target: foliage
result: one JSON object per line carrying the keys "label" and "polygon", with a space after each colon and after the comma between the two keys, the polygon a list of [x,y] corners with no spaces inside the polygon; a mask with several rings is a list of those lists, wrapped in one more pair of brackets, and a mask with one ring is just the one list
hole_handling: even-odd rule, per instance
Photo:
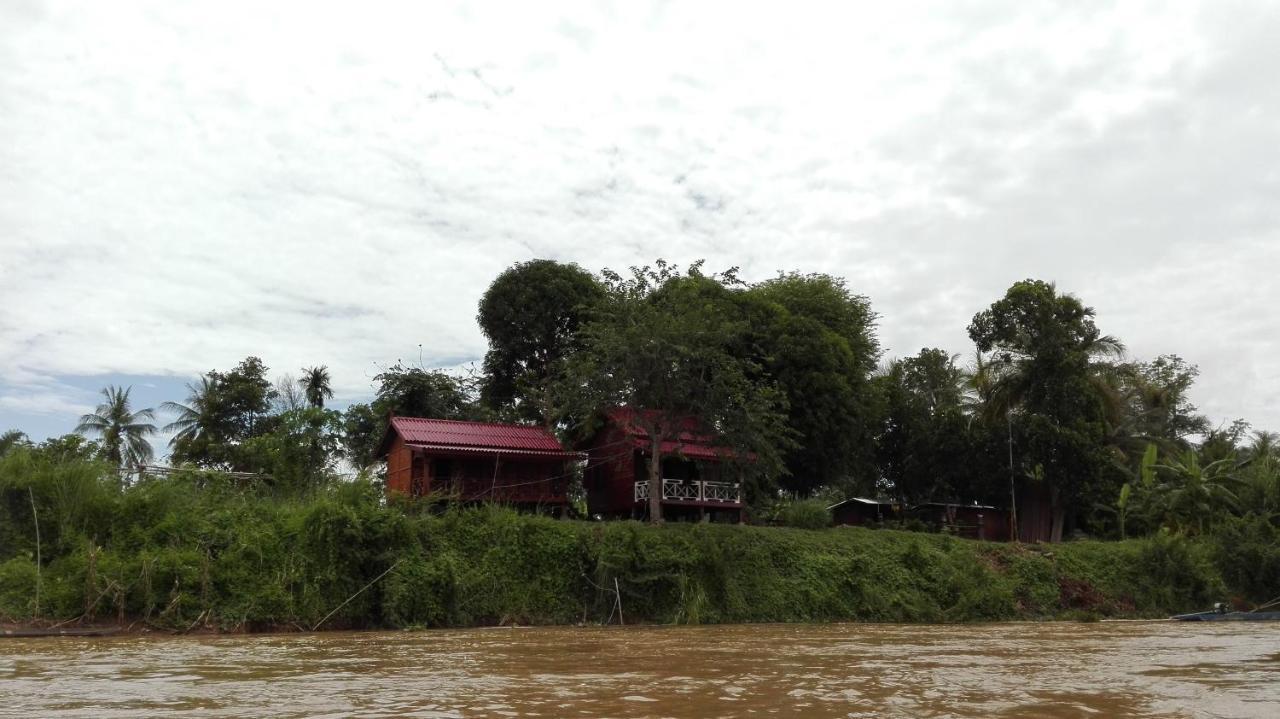
{"label": "foliage", "polygon": [[302,369],[303,375],[298,381],[304,391],[305,396],[310,406],[314,408],[323,408],[325,400],[335,396],[331,387],[331,379],[326,365],[321,365]]}
{"label": "foliage", "polygon": [[374,379],[378,386],[372,408],[377,415],[385,418],[391,414],[442,419],[475,419],[481,415],[475,401],[476,383],[472,378],[461,377],[439,370],[427,370],[398,363],[377,374]]}
{"label": "foliage", "polygon": [[188,385],[189,396],[186,405],[167,401],[161,407],[178,415],[164,430],[177,433],[171,441],[173,463],[189,463],[204,467],[248,471],[252,462],[243,449],[245,441],[271,430],[269,412],[277,392],[266,378],[267,368],[258,357],[248,357],[228,372],[209,371],[195,384]]}
{"label": "foliage", "polygon": [[733,452],[726,459],[739,464],[750,477],[769,479],[781,471],[781,454],[788,445],[784,398],[753,359],[731,351],[748,333],[751,327],[736,301],[733,272],[720,276],[704,276],[696,264],[683,276],[678,269],[659,260],[655,269],[634,267],[629,278],[605,271],[607,295],[581,332],[582,349],[572,357],[561,380],[560,391],[567,399],[565,414],[587,418],[617,408],[629,408],[633,420],[649,437],[650,520],[661,522],[659,478],[664,442],[672,442],[689,429],[711,436]]}
{"label": "foliage", "polygon": [[1198,454],[1193,450],[1187,450],[1177,458],[1156,466],[1164,480],[1156,485],[1150,499],[1151,505],[1147,511],[1159,517],[1163,526],[1183,534],[1202,533],[1211,527],[1216,520],[1239,508],[1239,500],[1236,493],[1243,482],[1235,475],[1234,459],[1221,459],[1202,466]]}
{"label": "foliage", "polygon": [[1122,347],[1118,340],[1101,334],[1093,321],[1094,311],[1074,297],[1058,293],[1053,285],[1036,279],[1015,283],[1002,298],[974,317],[968,332],[980,352],[988,354],[984,370],[990,377],[984,411],[988,421],[1015,413],[1025,442],[1022,453],[1023,473],[1046,478],[1054,511],[1054,539],[1061,537],[1066,517],[1082,506],[1086,497],[1109,494],[1114,488],[1098,482],[1108,478],[1103,469],[1108,463],[1103,443],[1105,435],[1105,405],[1109,397],[1100,375],[1107,366],[1100,361],[1120,354]]}
{"label": "foliage", "polygon": [[2,456],[12,449],[23,446],[28,446],[30,443],[26,434],[18,430],[9,430],[0,435],[0,456]]}
{"label": "foliage", "polygon": [[1280,597],[1280,528],[1268,517],[1252,514],[1241,518],[1229,518],[1219,523],[1213,531],[1214,552],[1213,561],[1220,568],[1226,584],[1237,589],[1243,598],[1258,603],[1266,602]]}
{"label": "foliage", "polygon": [[1004,469],[984,449],[986,425],[973,423],[963,410],[968,378],[956,363],[957,358],[939,349],[923,349],[917,356],[892,361],[874,382],[883,404],[882,421],[876,440],[876,454],[881,473],[882,489],[907,504],[928,501],[995,501],[997,490],[987,483],[1004,475]]}
{"label": "foliage", "polygon": [[1220,525],[1203,538],[1164,535],[1126,542],[1072,542],[1044,552],[933,535],[852,528],[801,530],[786,528],[672,523],[658,529],[633,522],[590,523],[521,515],[495,506],[424,513],[382,503],[380,489],[365,481],[336,483],[298,497],[241,486],[222,473],[191,471],[120,486],[110,464],[48,447],[15,449],[0,459],[0,613],[18,621],[34,615],[34,500],[38,508],[43,546],[41,615],[55,621],[85,617],[143,619],[155,626],[185,630],[197,624],[229,630],[313,627],[337,608],[324,627],[464,626],[511,623],[563,623],[608,621],[618,586],[628,622],[868,621],[970,621],[1052,617],[1078,611],[1111,616],[1155,616],[1202,608],[1233,593],[1261,602],[1276,593],[1280,563],[1274,526],[1261,519]]}
{"label": "foliage", "polygon": [[368,469],[378,462],[378,449],[387,430],[389,416],[394,415],[447,419],[476,420],[485,418],[485,413],[476,400],[478,382],[470,376],[460,376],[440,370],[428,370],[396,363],[374,377],[377,388],[374,400],[370,404],[358,403],[349,406],[342,418],[341,444],[350,462],[358,469]]}
{"label": "foliage", "polygon": [[379,416],[370,404],[356,403],[349,406],[343,415],[342,445],[345,455],[350,463],[358,470],[364,470],[372,467],[378,460],[377,451],[386,427],[386,417]]}
{"label": "foliage", "polygon": [[98,405],[94,413],[83,415],[75,431],[82,434],[96,434],[101,436],[101,447],[104,458],[118,466],[137,466],[149,463],[154,453],[148,439],[157,432],[154,422],[154,411],[150,408],[133,411],[130,404],[131,387],[123,388],[108,386],[101,391],[105,401]]}
{"label": "foliage", "polygon": [[850,487],[871,487],[876,479],[873,438],[876,422],[876,398],[869,385],[869,375],[876,365],[880,350],[875,327],[876,317],[866,297],[852,293],[841,279],[821,274],[801,274],[792,272],[749,287],[744,299],[757,305],[746,310],[755,314],[756,331],[751,339],[763,369],[786,397],[787,423],[797,440],[784,454],[785,473],[781,481],[785,489],[806,494],[823,485],[840,484]]}
{"label": "foliage", "polygon": [[604,290],[595,278],[577,265],[539,259],[512,265],[492,282],[480,301],[477,320],[490,345],[485,356],[481,398],[484,405],[494,410],[511,410],[516,417],[549,425],[557,415],[552,382],[563,371],[563,363],[578,346],[577,332],[585,316],[604,298]]}
{"label": "foliage", "polygon": [[343,418],[341,413],[316,406],[280,414],[271,431],[248,440],[244,449],[255,471],[271,476],[274,487],[291,492],[309,491],[325,485],[333,479],[335,460],[340,456],[342,446]]}
{"label": "foliage", "polygon": [[778,516],[778,522],[784,526],[803,529],[821,529],[831,526],[832,520],[831,512],[827,508],[826,502],[816,499],[805,499],[788,502],[780,510]]}

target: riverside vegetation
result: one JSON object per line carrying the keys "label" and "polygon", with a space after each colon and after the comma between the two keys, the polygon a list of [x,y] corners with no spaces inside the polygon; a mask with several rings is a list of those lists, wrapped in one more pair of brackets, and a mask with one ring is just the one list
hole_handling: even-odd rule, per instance
{"label": "riverside vegetation", "polygon": [[[942,348],[884,362],[871,303],[834,276],[791,272],[757,283],[665,263],[594,275],[575,265],[535,259],[502,271],[483,295],[476,318],[490,346],[479,369],[460,373],[394,363],[376,374],[371,398],[337,412],[326,365],[270,380],[263,360],[250,356],[229,370],[209,370],[189,385],[185,401],[134,409],[128,388],[106,387],[102,404],[69,435],[35,444],[16,429],[0,436],[0,621],[116,618],[176,629],[443,625],[634,620],[658,622],[788,621],[842,619],[937,621],[1078,616],[1152,616],[1199,608],[1220,598],[1259,603],[1280,594],[1280,436],[1238,421],[1214,428],[1188,398],[1199,369],[1176,355],[1130,361],[1119,340],[1098,330],[1093,309],[1045,281],[1023,280],[973,317],[967,331],[976,351],[967,366]],[[750,522],[781,527],[653,527],[518,516],[500,508],[467,508],[383,498],[378,451],[389,415],[536,423],[553,428],[567,444],[586,436],[606,410],[622,405],[658,411],[668,432],[690,416],[739,458]],[[930,501],[1010,505],[1011,484],[1020,497],[1037,496],[1051,508],[1050,549],[980,544],[917,532],[831,528],[827,505],[850,496],[882,496],[907,505]],[[136,467],[151,464],[160,415],[168,415],[170,476],[138,475]]]}
{"label": "riverside vegetation", "polygon": [[[113,467],[64,446],[13,449],[0,459],[0,619],[108,621],[181,631],[203,628],[233,631],[327,628],[380,628],[528,624],[628,622],[680,623],[850,621],[947,622],[1026,619],[1159,616],[1202,607],[1222,597],[1263,602],[1280,580],[1280,537],[1268,521],[1238,520],[1193,538],[1167,533],[1124,541],[1081,541],[1035,547],[977,542],[936,534],[857,528],[818,529],[692,524],[655,527],[635,522],[589,522],[522,515],[498,506],[444,509],[424,501],[384,502],[380,487],[366,480],[341,483],[300,496],[279,497],[219,472],[188,472],[121,485]],[[36,517],[39,521],[41,567],[36,566]],[[615,585],[621,593],[621,615],[616,610]]]}

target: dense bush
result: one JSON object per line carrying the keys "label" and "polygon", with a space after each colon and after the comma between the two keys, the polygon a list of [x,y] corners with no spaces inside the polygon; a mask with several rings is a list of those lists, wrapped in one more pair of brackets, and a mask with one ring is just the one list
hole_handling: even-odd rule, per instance
{"label": "dense bush", "polygon": [[1215,530],[1213,560],[1221,570],[1225,582],[1240,593],[1242,598],[1255,602],[1264,602],[1280,598],[1280,528],[1267,518],[1255,514],[1244,518],[1231,520],[1219,525]]}

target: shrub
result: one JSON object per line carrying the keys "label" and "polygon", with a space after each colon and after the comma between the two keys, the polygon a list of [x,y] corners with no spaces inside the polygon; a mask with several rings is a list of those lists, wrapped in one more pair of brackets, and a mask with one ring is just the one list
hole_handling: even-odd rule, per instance
{"label": "shrub", "polygon": [[832,517],[824,502],[814,499],[792,501],[785,505],[779,513],[779,522],[784,526],[811,530],[829,527],[832,522]]}

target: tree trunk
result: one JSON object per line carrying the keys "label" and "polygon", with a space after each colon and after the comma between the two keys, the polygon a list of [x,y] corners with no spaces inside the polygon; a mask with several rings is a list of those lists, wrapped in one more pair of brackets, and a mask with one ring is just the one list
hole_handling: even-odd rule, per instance
{"label": "tree trunk", "polygon": [[1050,491],[1051,503],[1052,520],[1050,542],[1059,544],[1062,540],[1064,526],[1065,510],[1062,504],[1060,490],[1056,487],[1051,487]]}
{"label": "tree trunk", "polygon": [[[649,465],[649,507],[650,523],[659,524],[663,523],[662,508],[662,488],[661,465],[661,438],[654,438],[652,442],[651,455]],[[658,432],[652,432],[650,437],[659,437]]]}

